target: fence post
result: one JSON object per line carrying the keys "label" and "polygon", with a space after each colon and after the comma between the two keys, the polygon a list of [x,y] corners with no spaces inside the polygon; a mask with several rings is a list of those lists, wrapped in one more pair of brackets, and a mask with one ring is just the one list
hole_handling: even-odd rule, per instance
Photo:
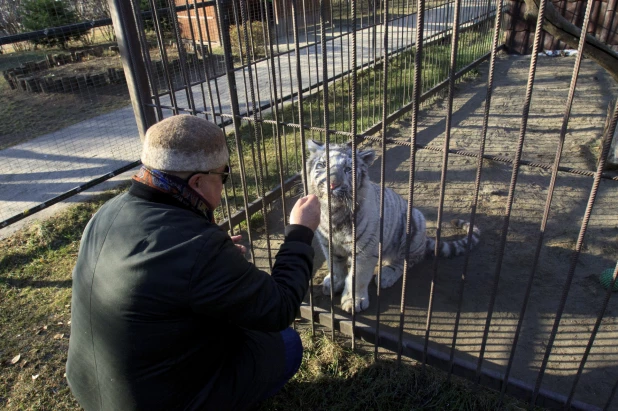
{"label": "fence post", "polygon": [[[216,3],[217,18],[220,34],[220,41],[224,51],[224,61],[226,69],[226,73],[229,86],[230,96],[231,110],[234,116],[234,122],[237,122],[237,117],[240,113],[236,81],[234,69],[234,57],[232,51],[230,36],[230,20],[228,11],[230,7],[235,7],[235,3],[228,0],[218,0]],[[239,45],[239,49],[242,49],[242,45]],[[240,25],[236,22],[237,27]]]}
{"label": "fence post", "polygon": [[118,0],[108,0],[109,9],[118,44],[120,54],[139,133],[141,141],[143,140],[147,129],[157,122],[154,108],[146,106],[151,100],[147,78],[147,74],[144,61],[140,52],[139,35],[131,4],[132,0],[128,1]]}

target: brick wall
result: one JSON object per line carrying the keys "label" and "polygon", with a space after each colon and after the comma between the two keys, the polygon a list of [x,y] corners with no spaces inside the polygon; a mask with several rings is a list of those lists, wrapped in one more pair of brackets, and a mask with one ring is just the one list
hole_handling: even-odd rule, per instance
{"label": "brick wall", "polygon": [[[215,9],[214,6],[209,6],[197,9],[197,14],[195,10],[178,12],[178,21],[181,32],[182,39],[192,39],[190,23],[192,27],[196,42],[200,43],[200,34],[198,30],[198,18],[201,31],[202,39],[205,44],[208,42],[207,29],[212,43],[219,43],[219,33]],[[184,0],[177,0],[176,5],[185,5]]]}

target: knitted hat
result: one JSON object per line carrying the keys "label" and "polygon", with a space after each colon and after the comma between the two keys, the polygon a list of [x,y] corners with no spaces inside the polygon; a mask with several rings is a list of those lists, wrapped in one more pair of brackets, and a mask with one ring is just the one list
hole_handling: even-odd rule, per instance
{"label": "knitted hat", "polygon": [[213,123],[204,119],[190,115],[176,115],[158,122],[147,130],[142,149],[141,160],[144,165],[150,168],[165,171],[182,172],[205,171],[212,170],[223,166],[228,163],[229,155],[224,135],[221,129]]}

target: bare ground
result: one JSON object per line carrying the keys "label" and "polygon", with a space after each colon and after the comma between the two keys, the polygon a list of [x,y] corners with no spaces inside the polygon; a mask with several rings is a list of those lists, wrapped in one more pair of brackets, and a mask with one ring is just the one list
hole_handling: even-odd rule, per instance
{"label": "bare ground", "polygon": [[[477,362],[496,272],[499,268],[499,280],[483,367],[504,373],[508,361],[537,242],[551,173],[542,169],[522,166],[518,178],[503,261],[497,268],[501,235],[512,168],[507,164],[484,161],[476,225],[482,230],[482,241],[471,255],[466,278],[455,357]],[[560,172],[538,266],[515,354],[511,376],[534,386],[564,288],[570,263],[592,184],[592,178]],[[617,182],[604,180],[601,184],[586,236],[583,251],[578,261],[542,387],[568,396],[606,291],[599,285],[598,276],[603,270],[614,266],[618,258],[618,197]],[[591,60],[583,60],[561,165],[594,171],[608,102],[618,91],[616,84]],[[543,57],[539,60],[522,159],[547,163],[553,162],[572,70],[575,59]],[[497,63],[486,150],[490,154],[513,158],[518,141],[530,57],[503,55]],[[598,406],[603,406],[618,376],[618,298],[610,301],[574,398]],[[459,296],[458,291],[465,258],[439,261],[435,285],[430,347],[450,353]],[[454,105],[451,147],[477,152],[480,142],[488,66],[482,65],[478,79],[458,84]],[[449,157],[443,222],[456,217],[469,218],[473,197],[476,159],[456,156]],[[425,332],[433,263],[427,260],[409,271],[405,295],[406,308],[404,329],[407,336],[422,342]],[[418,154],[413,204],[427,216],[429,234],[435,233],[442,157],[440,153],[422,150]],[[418,143],[442,146],[445,127],[446,103],[439,101],[423,111],[419,129]],[[386,151],[387,185],[407,197],[409,149],[392,144]],[[380,321],[384,329],[398,327],[402,280],[381,294]],[[268,219],[273,259],[282,238],[281,210],[276,206]],[[262,227],[252,235],[256,262],[262,268],[269,268],[264,231]],[[392,126],[388,137],[404,140],[410,139],[410,122],[404,120]],[[376,291],[373,282],[370,288],[371,305],[357,320],[375,325]],[[325,276],[327,267],[317,246],[315,285]],[[330,299],[315,286],[313,299],[318,306],[330,309]],[[371,169],[372,181],[379,181],[379,158]],[[443,235],[453,238],[459,234],[443,226]],[[338,296],[334,301],[335,312],[341,314]]]}

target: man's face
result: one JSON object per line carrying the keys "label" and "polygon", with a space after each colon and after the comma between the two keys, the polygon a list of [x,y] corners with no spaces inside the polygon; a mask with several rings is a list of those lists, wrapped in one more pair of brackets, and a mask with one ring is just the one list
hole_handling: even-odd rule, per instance
{"label": "man's face", "polygon": [[[219,206],[221,202],[221,195],[223,188],[223,175],[219,174],[206,174],[198,173],[189,179],[189,186],[199,193],[208,203],[208,204],[213,210]],[[226,172],[226,166],[223,166],[210,171],[221,173]]]}

